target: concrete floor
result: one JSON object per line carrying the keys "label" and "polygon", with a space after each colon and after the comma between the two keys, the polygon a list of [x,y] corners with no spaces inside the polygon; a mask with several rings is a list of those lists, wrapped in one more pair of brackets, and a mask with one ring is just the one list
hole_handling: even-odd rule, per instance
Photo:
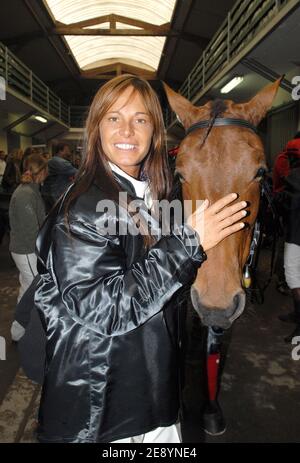
{"label": "concrete floor", "polygon": [[185,442],[218,442],[222,443],[235,442],[281,443],[285,442],[300,442],[300,361],[293,360],[291,356],[292,346],[283,342],[283,337],[293,329],[294,325],[280,322],[277,317],[283,311],[288,312],[292,305],[291,298],[279,295],[273,285],[268,288],[264,305],[248,306],[243,316],[236,321],[232,329],[226,333],[224,340],[224,349],[226,353],[226,359],[222,376],[219,398],[219,402],[222,407],[227,426],[226,432],[222,436],[212,437],[204,434],[201,429],[201,413],[203,405],[203,374],[198,359],[203,357],[200,339],[202,329],[194,327],[190,332],[194,339],[198,331],[198,344],[194,340],[191,354],[186,363],[187,373],[187,385],[185,391],[185,399],[187,410],[184,429]]}
{"label": "concrete floor", "polygon": [[[219,398],[227,423],[227,430],[223,435],[216,437],[209,436],[201,430],[201,413],[204,402],[205,390],[203,370],[203,330],[193,311],[189,311],[187,322],[189,344],[186,363],[186,384],[184,394],[185,411],[183,425],[183,441],[196,443],[207,442],[300,442],[300,361],[292,360],[291,353],[293,346],[283,343],[283,337],[291,331],[294,325],[281,323],[277,318],[280,313],[289,311],[292,306],[292,298],[277,293],[273,280],[265,293],[265,301],[264,305],[248,304],[244,314],[225,335],[223,348],[226,359],[224,364]],[[36,442],[34,433],[40,388],[26,378],[19,367],[17,347],[10,339],[9,331],[17,295],[18,281],[17,271],[8,253],[8,240],[6,236],[0,248],[0,335],[6,339],[6,361],[0,360],[0,442]],[[269,251],[264,251],[263,268],[269,257]]]}

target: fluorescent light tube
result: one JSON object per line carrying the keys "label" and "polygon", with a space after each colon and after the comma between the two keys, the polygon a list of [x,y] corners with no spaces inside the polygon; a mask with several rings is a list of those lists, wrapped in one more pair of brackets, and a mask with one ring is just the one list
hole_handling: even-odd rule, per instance
{"label": "fluorescent light tube", "polygon": [[224,94],[228,93],[234,88],[242,82],[244,78],[241,76],[236,76],[223,87],[220,91]]}
{"label": "fluorescent light tube", "polygon": [[36,115],[38,116],[34,116],[36,120],[40,121],[38,122],[46,123],[48,122],[47,119],[42,116]]}

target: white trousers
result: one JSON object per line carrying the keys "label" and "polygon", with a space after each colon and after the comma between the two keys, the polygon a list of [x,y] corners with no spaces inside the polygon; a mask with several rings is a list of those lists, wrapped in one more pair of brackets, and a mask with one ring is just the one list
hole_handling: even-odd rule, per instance
{"label": "white trousers", "polygon": [[153,430],[145,434],[113,441],[110,443],[181,443],[182,439],[180,427],[180,423],[178,423],[168,427],[160,427]]}
{"label": "white trousers", "polygon": [[11,253],[13,259],[19,271],[19,279],[20,285],[18,297],[16,302],[19,302],[22,296],[32,282],[34,278],[37,274],[37,258],[34,253],[30,254],[21,254]]}
{"label": "white trousers", "polygon": [[284,263],[286,281],[290,289],[300,288],[300,246],[292,243],[285,243],[284,254]]}

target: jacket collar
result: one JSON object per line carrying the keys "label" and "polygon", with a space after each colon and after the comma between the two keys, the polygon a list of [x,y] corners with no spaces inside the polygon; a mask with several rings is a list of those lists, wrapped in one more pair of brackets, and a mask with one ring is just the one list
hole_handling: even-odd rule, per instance
{"label": "jacket collar", "polygon": [[133,197],[134,198],[136,197],[136,193],[134,188],[131,182],[122,176],[115,172],[113,172],[113,175],[121,187],[123,189],[129,193],[129,195]]}
{"label": "jacket collar", "polygon": [[127,185],[129,181],[130,185],[130,189],[132,189],[133,187],[134,192],[134,196],[138,197],[143,199],[145,195],[145,191],[147,190],[148,186],[148,181],[142,181],[135,178],[131,176],[125,172],[113,163],[109,162],[110,167],[113,172],[114,175],[117,174],[117,180],[121,178],[123,182],[123,179]]}

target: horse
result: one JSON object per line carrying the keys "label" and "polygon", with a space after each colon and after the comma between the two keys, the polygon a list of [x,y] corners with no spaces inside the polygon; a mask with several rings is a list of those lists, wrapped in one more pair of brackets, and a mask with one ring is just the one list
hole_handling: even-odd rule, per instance
{"label": "horse", "polygon": [[195,206],[196,202],[207,198],[211,204],[227,194],[234,192],[238,194],[238,200],[245,200],[248,204],[247,226],[240,231],[226,238],[207,253],[207,259],[202,265],[190,290],[190,296],[193,307],[199,316],[203,325],[208,327],[207,348],[207,367],[209,399],[204,413],[203,428],[208,434],[217,435],[223,433],[226,428],[222,411],[217,401],[217,385],[222,335],[243,312],[246,301],[243,279],[244,269],[248,258],[259,207],[261,181],[267,170],[263,144],[257,132],[257,126],[271,107],[281,82],[281,78],[266,86],[249,101],[244,103],[235,103],[230,100],[213,100],[200,107],[195,106],[164,83],[164,87],[170,106],[186,130],[186,134],[179,146],[175,166],[175,175],[180,179],[183,201],[188,200]]}

